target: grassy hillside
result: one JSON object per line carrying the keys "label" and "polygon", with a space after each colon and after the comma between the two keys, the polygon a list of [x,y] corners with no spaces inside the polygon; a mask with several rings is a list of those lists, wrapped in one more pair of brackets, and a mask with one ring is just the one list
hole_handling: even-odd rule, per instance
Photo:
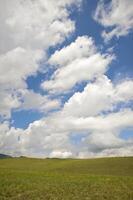
{"label": "grassy hillside", "polygon": [[71,159],[62,160],[58,159],[42,159],[14,158],[8,159],[0,159],[0,200],[133,200],[133,158],[114,158],[92,159],[81,160]]}

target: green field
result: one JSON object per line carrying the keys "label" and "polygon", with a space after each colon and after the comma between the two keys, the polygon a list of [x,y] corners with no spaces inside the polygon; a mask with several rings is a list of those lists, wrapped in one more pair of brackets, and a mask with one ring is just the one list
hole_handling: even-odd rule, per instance
{"label": "green field", "polygon": [[0,159],[0,200],[105,200],[133,200],[133,157],[131,158],[113,158],[87,159],[83,160],[75,159],[40,159],[20,158],[16,158]]}

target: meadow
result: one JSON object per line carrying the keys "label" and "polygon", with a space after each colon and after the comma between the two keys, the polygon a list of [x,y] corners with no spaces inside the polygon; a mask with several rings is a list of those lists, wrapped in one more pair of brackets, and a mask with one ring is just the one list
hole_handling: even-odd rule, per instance
{"label": "meadow", "polygon": [[22,158],[12,158],[0,159],[0,200],[133,200],[133,157],[125,157],[121,158],[109,158],[87,159],[79,160],[81,159],[44,159]]}

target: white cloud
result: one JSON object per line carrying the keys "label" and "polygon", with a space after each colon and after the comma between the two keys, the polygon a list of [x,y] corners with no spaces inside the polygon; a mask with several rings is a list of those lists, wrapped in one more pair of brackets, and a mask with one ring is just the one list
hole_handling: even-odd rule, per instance
{"label": "white cloud", "polygon": [[116,85],[113,84],[110,79],[109,80],[106,76],[102,76],[92,83],[87,84],[87,86],[85,87],[83,92],[79,92],[75,93],[74,94],[65,104],[64,106],[64,110],[65,114],[69,116],[70,114],[73,116],[84,117],[96,115],[103,111],[113,111],[117,105],[117,104],[121,102],[126,103],[131,100],[133,99],[133,92],[132,94],[133,88],[133,81],[131,80],[124,81]]}
{"label": "white cloud", "polygon": [[111,38],[115,36],[118,38],[121,36],[124,36],[131,32],[133,27],[133,4],[132,0],[114,0],[110,1],[107,5],[104,0],[100,0],[98,3],[98,4],[97,8],[95,12],[94,19],[97,21],[106,28],[110,27],[108,28],[112,29],[109,31],[107,30],[103,31],[102,35],[106,42],[107,41],[111,39]]}
{"label": "white cloud", "polygon": [[116,86],[117,96],[117,98],[121,101],[128,101],[133,99],[133,91],[132,93],[133,89],[133,80],[129,80],[131,79],[127,80],[126,80],[122,82]]}
{"label": "white cloud", "polygon": [[9,123],[5,121],[4,123],[0,124],[0,151],[6,154],[17,156],[21,155],[23,147],[21,144],[21,142],[19,140],[21,133],[23,136],[24,132],[22,129],[20,129],[10,128],[10,127]]}
{"label": "white cloud", "polygon": [[[120,137],[120,134],[123,129],[129,128],[133,128],[133,111],[129,109],[126,109],[115,112],[111,112],[104,114],[99,113],[104,110],[109,111],[112,107],[120,102],[129,102],[133,97],[131,88],[133,84],[131,80],[126,80],[115,85],[104,75],[93,82],[88,84],[85,88],[83,92],[74,94],[64,106],[62,110],[52,114],[44,119],[31,123],[26,130],[11,128],[9,128],[9,124],[4,123],[0,125],[1,131],[1,139],[0,150],[4,153],[10,153],[13,155],[22,155],[40,157],[59,157],[63,158],[72,157],[81,157],[79,158],[88,157],[115,156],[124,156],[133,154],[133,141],[130,139],[125,140]],[[33,108],[48,109],[40,95],[35,94],[31,91],[23,91],[23,95],[26,99],[22,109]],[[80,139],[78,144],[72,143],[72,136],[74,132],[77,137],[80,133]],[[29,97],[34,99],[32,107],[29,103]]]}
{"label": "white cloud", "polygon": [[16,108],[20,106],[20,102],[18,97],[16,93],[14,92],[13,92],[6,90],[8,91],[2,91],[4,90],[0,89],[0,100],[1,98],[0,105],[0,115],[4,118],[10,118],[11,116],[11,110]]}
{"label": "white cloud", "polygon": [[[26,80],[29,76],[37,74],[40,69],[40,63],[39,63],[41,59],[45,60],[47,56],[46,52],[49,47],[56,45],[60,43],[74,31],[75,27],[74,21],[69,18],[70,12],[69,7],[76,6],[80,6],[81,2],[80,0],[64,0],[66,1],[59,0],[55,1],[55,0],[48,1],[50,0],[34,0],[36,1],[29,0],[25,1],[19,0],[14,0],[10,1],[6,0],[0,0],[0,38],[1,42],[0,49],[0,98],[2,101],[0,104],[0,115],[5,118],[10,118],[11,112],[12,109],[21,108],[21,105],[27,109],[33,107],[40,110],[48,109],[57,107],[60,103],[55,100],[51,101],[46,97],[30,92],[26,94],[22,98],[22,90],[26,91],[27,85]],[[23,98],[25,102],[22,104],[20,100]],[[34,95],[34,100],[31,101],[30,94],[33,98]]]}
{"label": "white cloud", "polygon": [[69,19],[69,12],[67,8],[75,4],[77,7],[81,1],[79,0],[73,1],[75,0],[64,0],[66,1],[58,0],[56,2],[53,0],[49,1],[49,0],[42,1],[44,0],[36,0],[34,1],[30,0],[24,1],[18,0],[14,0],[11,2],[7,0],[2,0],[0,3],[1,4],[0,8],[1,17],[0,26],[1,32],[0,36],[2,43],[0,51],[5,52],[20,46],[24,48],[30,48],[35,49],[46,48],[55,44],[60,43],[74,30],[74,22]]}
{"label": "white cloud", "polygon": [[90,38],[86,36],[82,36],[80,37],[79,37],[73,42],[68,46],[65,47],[60,50],[56,50],[54,54],[50,57],[49,62],[50,64],[55,66],[62,67],[67,64],[72,62],[73,60],[78,59],[85,57],[88,57],[92,55],[96,52],[96,48],[95,47],[94,42],[90,36]]}
{"label": "white cloud", "polygon": [[46,113],[49,111],[60,108],[61,103],[60,102],[60,101],[55,99],[51,100],[48,96],[33,92],[32,90],[23,89],[19,90],[21,89],[17,90],[3,90],[5,91],[0,90],[0,96],[1,100],[0,105],[0,114],[3,119],[9,119],[11,116],[11,111],[14,110],[19,110],[17,111],[24,110],[33,110],[39,112]]}
{"label": "white cloud", "polygon": [[[0,114],[2,118],[0,125],[0,152],[13,155],[21,155],[43,157],[59,157],[63,158],[72,157],[86,157],[120,155],[133,155],[133,141],[130,139],[125,140],[120,137],[121,131],[126,128],[133,128],[133,111],[130,109],[117,109],[118,111],[113,110],[116,105],[120,102],[125,104],[133,99],[133,80],[126,80],[115,85],[104,75],[113,57],[111,54],[102,54],[96,47],[92,38],[85,36],[79,37],[69,45],[55,52],[48,61],[48,64],[56,70],[50,80],[46,81],[42,84],[43,88],[53,92],[65,92],[72,88],[74,85],[83,81],[89,81],[83,92],[77,92],[67,101],[61,111],[52,113],[46,117],[32,123],[25,130],[11,127],[10,123],[5,121],[6,118],[10,118],[12,109],[23,110],[33,109],[42,112],[46,112],[60,107],[60,101],[55,99],[51,99],[49,95],[43,95],[28,89],[26,81],[27,77],[37,74],[40,69],[39,63],[41,59],[47,61],[47,49],[60,43],[74,31],[75,25],[69,16],[71,10],[67,8],[75,5],[80,7],[81,0],[49,0],[26,0],[28,1],[14,0],[10,1],[6,0],[1,0],[0,3],[0,37],[1,41],[0,52]],[[101,11],[103,5],[100,2],[96,12],[96,16],[100,16],[99,21],[103,16],[107,17],[101,23],[106,26],[110,26],[110,20],[114,20],[111,26],[115,26],[110,37],[117,34],[118,29],[129,32],[133,20],[129,20],[131,14],[132,4],[125,12],[124,16],[114,17],[112,12],[116,12],[113,6],[109,13]],[[121,6],[120,1],[117,0],[118,6],[117,10],[118,15],[126,4],[125,1]],[[72,141],[73,132],[78,140],[78,145]],[[106,114],[100,113],[107,110]],[[127,25],[123,19],[128,21]],[[124,34],[119,30],[120,35]]]}
{"label": "white cloud", "polygon": [[92,39],[86,36],[81,36],[83,37],[78,37],[73,43],[66,47],[65,47],[59,51],[56,51],[54,55],[49,59],[50,64],[54,64],[58,66],[59,66],[49,81],[45,81],[42,85],[43,88],[49,90],[53,92],[63,92],[68,90],[72,88],[76,83],[81,83],[79,82],[91,80],[100,75],[105,73],[113,57],[112,55],[103,55],[100,53],[96,51],[96,48]]}
{"label": "white cloud", "polygon": [[114,100],[114,93],[113,86],[111,82],[107,77],[104,76],[99,78],[94,82],[89,84],[85,87],[83,92],[78,92],[73,95],[65,104],[64,108],[64,112],[68,115],[71,113],[71,115],[75,116],[84,117],[91,116],[99,114],[99,112],[112,109],[112,104]]}
{"label": "white cloud", "polygon": [[[39,156],[44,157],[62,157],[60,158],[69,157],[85,157],[106,156],[117,155],[121,156],[126,155],[130,155],[133,153],[132,149],[133,141],[131,140],[125,140],[119,137],[120,131],[128,127],[133,127],[133,112],[130,110],[124,110],[119,112],[115,113],[108,114],[107,116],[97,116],[84,118],[82,117],[72,117],[63,115],[60,113],[54,114],[45,119],[42,119],[31,124],[29,126],[26,130],[10,128],[9,129],[8,125],[1,124],[1,141],[0,148],[1,152],[6,153],[11,153],[15,155]],[[76,145],[72,143],[71,136],[73,132],[79,134],[85,133],[81,139],[80,144]]]}
{"label": "white cloud", "polygon": [[72,157],[72,153],[70,152],[65,151],[65,152],[58,151],[54,151],[50,154],[50,158],[68,158]]}
{"label": "white cloud", "polygon": [[[38,63],[40,59],[44,56],[44,54],[41,49],[37,49],[31,50],[33,49],[26,49],[21,47],[17,47],[8,51],[8,48],[5,53],[1,53],[0,56],[0,97],[3,101],[0,104],[0,114],[1,116],[6,118],[10,118],[11,111],[12,109],[20,107],[21,104],[19,94],[19,90],[22,89],[26,89],[27,85],[26,86],[26,81],[27,77],[31,75],[36,74],[39,67]],[[5,39],[6,41],[6,37],[5,35]],[[6,46],[6,42],[5,40],[5,44]]]}
{"label": "white cloud", "polygon": [[22,109],[23,111],[23,109],[27,110],[31,109],[43,112],[45,112],[49,110],[58,108],[60,107],[60,103],[59,100],[52,100],[47,96],[46,95],[44,96],[38,93],[36,93],[31,90],[22,90],[21,93],[21,104],[20,109]]}
{"label": "white cloud", "polygon": [[12,50],[7,52],[8,53],[2,54],[0,56],[0,84],[3,85],[3,88],[15,88],[13,89],[21,88],[25,88],[26,86],[26,85],[25,81],[27,77],[36,73],[38,69],[38,63],[39,61],[42,57],[42,51],[38,50],[27,50],[19,47],[17,48]]}

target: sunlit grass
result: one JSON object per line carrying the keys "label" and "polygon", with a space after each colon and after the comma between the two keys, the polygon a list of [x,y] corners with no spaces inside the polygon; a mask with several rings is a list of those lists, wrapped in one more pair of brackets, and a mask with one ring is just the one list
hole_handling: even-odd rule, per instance
{"label": "sunlit grass", "polygon": [[58,159],[40,159],[18,158],[11,159],[0,159],[0,200],[66,200],[129,200],[133,200],[133,158],[114,158],[92,159],[83,160],[71,159],[62,160]]}

